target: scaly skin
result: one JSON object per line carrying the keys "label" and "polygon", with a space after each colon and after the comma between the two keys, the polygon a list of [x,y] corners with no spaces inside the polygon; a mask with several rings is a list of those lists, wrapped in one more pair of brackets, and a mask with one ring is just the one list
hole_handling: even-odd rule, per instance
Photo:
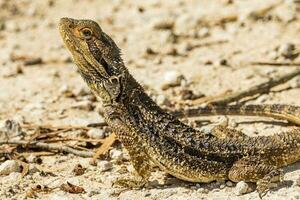
{"label": "scaly skin", "polygon": [[229,129],[217,129],[220,133],[229,137],[220,137],[216,134],[205,134],[184,124],[172,115],[165,112],[145,93],[143,89],[129,73],[121,58],[119,49],[110,37],[104,33],[96,22],[89,20],[78,20],[67,18],[62,18],[59,25],[60,33],[65,44],[71,53],[81,75],[96,96],[102,99],[105,119],[108,124],[116,134],[118,138],[130,154],[131,161],[139,176],[135,179],[119,180],[115,183],[132,187],[142,186],[147,182],[151,172],[151,162],[156,165],[162,170],[180,179],[192,182],[208,182],[228,179],[235,182],[242,181],[257,182],[259,195],[264,195],[272,181],[278,182],[281,174],[280,167],[296,162],[300,159],[300,130],[296,129],[272,136],[249,137],[238,131]]}

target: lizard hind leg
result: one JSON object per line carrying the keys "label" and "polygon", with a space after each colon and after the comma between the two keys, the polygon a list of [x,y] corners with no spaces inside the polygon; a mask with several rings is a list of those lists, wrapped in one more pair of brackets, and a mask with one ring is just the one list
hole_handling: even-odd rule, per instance
{"label": "lizard hind leg", "polygon": [[228,177],[231,181],[236,182],[242,181],[249,182],[256,182],[257,186],[257,191],[261,199],[265,194],[266,196],[267,191],[272,188],[278,183],[282,181],[283,177],[283,171],[280,169],[278,169],[273,165],[264,162],[259,158],[246,157],[241,159],[234,163],[229,172]]}

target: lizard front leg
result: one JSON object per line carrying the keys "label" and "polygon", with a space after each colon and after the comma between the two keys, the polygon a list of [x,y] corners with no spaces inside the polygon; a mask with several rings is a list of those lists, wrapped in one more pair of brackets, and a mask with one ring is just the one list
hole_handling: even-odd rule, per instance
{"label": "lizard front leg", "polygon": [[144,186],[148,181],[151,174],[151,165],[149,161],[150,160],[146,158],[149,157],[144,153],[142,149],[135,149],[127,148],[128,151],[131,159],[131,162],[136,172],[133,178],[121,178],[116,180],[113,184],[116,185],[129,188],[140,188]]}

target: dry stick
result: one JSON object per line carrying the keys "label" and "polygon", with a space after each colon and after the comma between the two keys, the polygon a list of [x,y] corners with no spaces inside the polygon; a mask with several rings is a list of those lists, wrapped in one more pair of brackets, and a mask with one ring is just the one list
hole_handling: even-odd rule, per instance
{"label": "dry stick", "polygon": [[100,155],[104,154],[112,145],[115,141],[116,140],[116,136],[115,133],[110,134],[108,137],[107,137],[103,143],[94,155],[90,162],[91,165],[96,165],[96,161]]}
{"label": "dry stick", "polygon": [[34,129],[38,128],[51,129],[57,129],[55,130],[64,129],[81,129],[88,130],[95,127],[103,127],[108,125],[104,122],[102,123],[89,124],[86,126],[81,126],[65,125],[60,125],[56,126],[48,124],[44,125],[28,124],[26,124],[22,125],[22,128]]}
{"label": "dry stick", "polygon": [[263,65],[278,66],[300,66],[300,63],[283,62],[266,62],[260,61],[258,62],[250,62],[250,65]]}
{"label": "dry stick", "polygon": [[273,78],[268,81],[261,84],[257,85],[245,90],[231,94],[229,94],[219,99],[216,99],[212,101],[209,101],[210,104],[226,104],[242,99],[242,98],[252,96],[258,94],[264,94],[269,92],[271,88],[284,83],[288,81],[296,76],[300,75],[300,69],[297,69],[290,73],[274,78]]}
{"label": "dry stick", "polygon": [[39,140],[39,141],[47,143],[59,142],[66,141],[72,141],[87,142],[97,142],[102,143],[106,140],[102,139],[93,139],[77,138],[70,138],[66,137],[68,138],[59,138],[55,139]]}
{"label": "dry stick", "polygon": [[227,43],[230,41],[226,40],[218,40],[214,41],[209,41],[197,44],[196,44],[189,46],[189,50],[192,50],[196,48],[205,47],[216,45],[221,44]]}
{"label": "dry stick", "polygon": [[60,129],[82,129],[89,130],[90,128],[86,126],[71,126],[67,125],[57,126],[50,125],[46,124],[48,125],[43,125],[29,124],[25,124],[21,126],[24,128],[33,129],[39,128],[50,129],[57,129],[55,130]]}
{"label": "dry stick", "polygon": [[85,157],[93,157],[95,153],[86,151],[81,151],[74,149],[70,147],[63,146],[56,144],[49,144],[41,142],[35,141],[29,141],[9,140],[0,140],[0,145],[7,144],[25,145],[29,147],[36,148],[40,148],[45,150],[54,151],[64,152],[73,154],[78,156]]}
{"label": "dry stick", "polygon": [[53,152],[48,152],[42,151],[40,152],[27,152],[17,153],[18,156],[22,156],[26,157],[31,156],[37,156],[35,157],[42,156],[51,156],[56,154]]}

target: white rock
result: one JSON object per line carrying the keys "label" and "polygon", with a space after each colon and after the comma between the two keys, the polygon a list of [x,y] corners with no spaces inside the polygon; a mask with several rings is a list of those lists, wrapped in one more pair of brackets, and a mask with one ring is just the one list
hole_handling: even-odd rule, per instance
{"label": "white rock", "polygon": [[219,188],[222,189],[223,189],[227,186],[225,184],[221,184]]}
{"label": "white rock", "polygon": [[176,31],[177,34],[193,34],[194,31],[196,31],[197,21],[196,17],[189,14],[185,14],[181,15],[177,18],[175,23]]}
{"label": "white rock", "polygon": [[87,134],[90,138],[99,139],[103,139],[105,137],[105,133],[104,130],[96,128],[94,128],[90,129],[87,133]]}
{"label": "white rock", "polygon": [[294,57],[295,53],[295,45],[291,43],[288,43],[284,44],[280,46],[278,51],[280,55],[281,55],[286,58],[290,58]]}
{"label": "white rock", "polygon": [[158,95],[156,98],[156,103],[161,106],[164,105],[169,105],[170,103],[168,99],[163,95],[161,94],[162,95]]}
{"label": "white rock", "polygon": [[234,128],[236,128],[238,125],[236,121],[232,119],[233,120],[229,120],[229,127]]}
{"label": "white rock", "polygon": [[70,91],[70,87],[67,85],[66,84],[62,85],[59,89],[58,92],[62,94],[67,92]]}
{"label": "white rock", "polygon": [[208,37],[210,34],[210,29],[206,27],[204,27],[200,29],[198,33],[199,37]]}
{"label": "white rock", "polygon": [[111,169],[112,169],[112,163],[108,161],[102,161],[98,162],[97,166],[98,166],[101,172],[107,171]]}
{"label": "white rock", "polygon": [[205,188],[200,188],[196,191],[203,194],[205,194],[209,193],[209,190]]}
{"label": "white rock", "polygon": [[220,116],[219,118],[218,116],[218,125],[226,127],[229,125],[229,121],[228,117],[224,116]]}
{"label": "white rock", "polygon": [[110,152],[110,157],[114,160],[118,161],[122,161],[124,159],[124,155],[122,151],[114,149],[113,148]]}
{"label": "white rock", "polygon": [[234,190],[234,192],[236,195],[240,195],[245,194],[251,191],[251,190],[249,186],[246,182],[242,181],[238,182]]}
{"label": "white rock", "polygon": [[227,181],[226,184],[228,187],[232,187],[233,185],[234,184],[230,181]]}
{"label": "white rock", "polygon": [[164,74],[164,78],[162,84],[161,83],[161,88],[164,90],[169,88],[170,87],[178,86],[182,83],[181,82],[184,78],[182,74],[177,71],[173,70],[171,71],[169,71]]}
{"label": "white rock", "polygon": [[0,175],[8,175],[13,172],[20,172],[21,169],[19,163],[17,161],[13,160],[8,160],[6,161],[0,165]]}

